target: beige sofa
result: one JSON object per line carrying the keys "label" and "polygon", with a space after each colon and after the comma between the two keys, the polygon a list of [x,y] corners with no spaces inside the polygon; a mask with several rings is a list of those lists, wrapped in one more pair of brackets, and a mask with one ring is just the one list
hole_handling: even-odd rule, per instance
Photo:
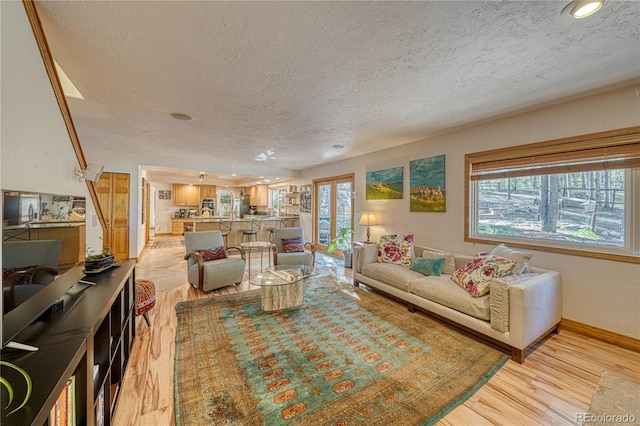
{"label": "beige sofa", "polygon": [[[473,257],[469,256],[442,252],[449,257],[451,267],[439,276],[426,276],[407,267],[395,264],[377,262],[377,245],[365,245],[354,247],[353,271],[354,285],[366,284],[408,304],[408,308],[412,313],[417,309],[484,339],[511,352],[512,360],[522,363],[527,349],[549,333],[558,331],[562,310],[562,297],[560,273],[531,267],[524,273],[492,279],[489,294],[475,298],[451,279],[452,269],[457,269],[467,264]],[[438,250],[415,245],[413,250],[414,256],[434,257],[432,252]]]}

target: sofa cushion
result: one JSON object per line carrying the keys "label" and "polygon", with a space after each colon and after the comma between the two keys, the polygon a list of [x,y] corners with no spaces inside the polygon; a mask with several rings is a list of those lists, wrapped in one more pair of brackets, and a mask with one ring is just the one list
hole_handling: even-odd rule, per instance
{"label": "sofa cushion", "polygon": [[490,300],[488,295],[481,297],[473,297],[461,287],[452,282],[449,276],[444,275],[442,276],[430,276],[411,281],[410,286],[410,292],[416,295],[456,310],[479,319],[486,320],[490,320]]}
{"label": "sofa cushion", "polygon": [[436,251],[438,250],[425,249],[422,253],[422,258],[445,258],[444,266],[441,272],[443,274],[451,275],[456,271],[455,263],[455,259],[453,254],[448,252]]}
{"label": "sofa cushion", "polygon": [[419,257],[414,259],[410,269],[420,273],[424,275],[431,276],[440,276],[445,262],[445,258],[427,258]]}
{"label": "sofa cushion", "polygon": [[302,237],[298,236],[297,237],[281,238],[282,246],[282,252],[287,253],[295,253],[304,252],[304,247]]}
{"label": "sofa cushion", "polygon": [[510,286],[504,278],[509,278],[507,277],[491,279],[489,297],[490,297],[491,327],[496,330],[501,332],[505,332],[509,330],[509,288]]}
{"label": "sofa cushion", "polygon": [[402,235],[404,234],[385,235],[382,236],[378,245],[378,262],[383,263],[387,263],[398,264],[406,266],[410,266],[412,262],[413,240],[413,233]]}
{"label": "sofa cushion", "polygon": [[203,261],[205,262],[217,260],[227,258],[226,250],[224,246],[218,246],[220,247],[215,247],[207,249],[196,249],[195,252],[202,255]]}
{"label": "sofa cushion", "polygon": [[515,274],[520,274],[524,272],[528,272],[528,262],[533,256],[532,254],[519,251],[512,249],[508,247],[503,244],[500,244],[494,248],[490,254],[501,257],[509,259],[517,263],[512,273]]}
{"label": "sofa cushion", "polygon": [[425,276],[401,265],[385,263],[371,263],[362,266],[362,275],[392,286],[407,292],[409,291],[409,282]]}
{"label": "sofa cushion", "polygon": [[509,330],[509,289],[512,285],[517,284],[533,277],[538,274],[532,273],[527,273],[523,274],[515,274],[493,279],[490,284],[490,291],[491,327],[496,330],[501,332],[505,332]]}
{"label": "sofa cushion", "polygon": [[480,255],[475,257],[463,267],[455,271],[451,278],[455,282],[475,297],[480,297],[490,292],[490,283],[493,278],[502,277],[510,274],[515,267],[516,263],[508,259],[492,255],[486,256]]}

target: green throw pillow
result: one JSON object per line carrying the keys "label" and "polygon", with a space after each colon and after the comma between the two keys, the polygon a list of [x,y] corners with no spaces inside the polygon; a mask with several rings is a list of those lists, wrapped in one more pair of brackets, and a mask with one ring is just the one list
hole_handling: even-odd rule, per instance
{"label": "green throw pillow", "polygon": [[414,259],[410,269],[426,275],[440,276],[444,266],[445,258],[424,258],[418,257]]}

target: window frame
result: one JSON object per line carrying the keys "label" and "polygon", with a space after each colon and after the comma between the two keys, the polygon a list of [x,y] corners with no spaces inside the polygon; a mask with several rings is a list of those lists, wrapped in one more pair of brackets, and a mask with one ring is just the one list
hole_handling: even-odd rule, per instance
{"label": "window frame", "polygon": [[[268,202],[270,208],[279,213],[286,212],[285,199],[286,185],[282,186],[272,187],[268,188],[269,193],[269,197]],[[273,193],[277,193],[278,200],[280,205],[277,207],[273,207]]]}
{"label": "window frame", "polygon": [[[506,243],[514,247],[550,252],[634,263],[640,263],[640,169],[638,163],[640,156],[640,126],[528,144],[474,153],[465,154],[464,241],[469,242],[487,244]],[[478,217],[478,181],[483,179],[479,174],[491,169],[491,163],[499,165],[494,168],[494,180],[512,173],[521,174],[527,168],[523,159],[530,157],[532,174],[548,174],[540,172],[539,165],[534,164],[534,158],[542,153],[549,157],[562,155],[568,158],[583,158],[587,150],[593,151],[600,149],[606,154],[593,160],[604,168],[608,166],[607,160],[611,159],[612,169],[625,168],[625,204],[624,221],[625,247],[603,246],[553,240],[539,240],[498,235],[494,237],[477,233]],[[623,154],[622,157],[606,156],[607,148],[611,153],[615,150],[629,152],[633,154]],[[563,165],[554,163],[551,170],[555,173]],[[510,164],[517,170],[509,169]]]}

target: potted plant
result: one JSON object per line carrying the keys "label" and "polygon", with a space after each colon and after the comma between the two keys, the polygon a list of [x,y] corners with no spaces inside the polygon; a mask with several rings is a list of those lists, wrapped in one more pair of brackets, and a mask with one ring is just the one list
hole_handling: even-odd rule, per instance
{"label": "potted plant", "polygon": [[85,270],[90,271],[97,270],[108,266],[112,264],[115,256],[111,251],[110,247],[106,246],[105,245],[100,253],[94,253],[92,249],[89,247],[86,248],[85,257]]}
{"label": "potted plant", "polygon": [[344,266],[348,268],[352,268],[352,254],[351,235],[353,234],[353,230],[348,227],[344,227],[339,230],[337,235],[333,238],[327,248],[327,253],[331,254],[331,253],[335,252],[338,248],[342,250],[344,255]]}

